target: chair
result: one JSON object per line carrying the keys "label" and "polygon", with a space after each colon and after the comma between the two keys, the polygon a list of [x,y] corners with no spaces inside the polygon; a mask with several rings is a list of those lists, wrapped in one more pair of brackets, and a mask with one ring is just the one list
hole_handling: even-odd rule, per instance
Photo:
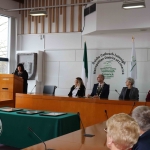
{"label": "chair", "polygon": [[57,87],[58,86],[50,85],[45,85],[43,90],[43,94],[50,94],[55,95],[55,90]]}

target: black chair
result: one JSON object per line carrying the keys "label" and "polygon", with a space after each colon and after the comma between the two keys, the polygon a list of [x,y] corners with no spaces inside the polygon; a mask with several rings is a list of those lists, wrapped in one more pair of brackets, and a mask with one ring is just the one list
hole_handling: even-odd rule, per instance
{"label": "black chair", "polygon": [[45,85],[43,90],[43,94],[48,94],[55,95],[55,90],[57,87],[58,86],[49,85]]}

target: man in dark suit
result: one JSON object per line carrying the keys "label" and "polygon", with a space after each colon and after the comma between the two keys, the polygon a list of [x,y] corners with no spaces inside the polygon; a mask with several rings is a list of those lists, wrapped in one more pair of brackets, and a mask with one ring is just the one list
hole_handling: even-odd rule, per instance
{"label": "man in dark suit", "polygon": [[150,107],[146,106],[139,106],[135,108],[132,112],[132,116],[138,124],[140,128],[141,135],[140,136],[137,143],[133,146],[132,150],[150,150]]}
{"label": "man in dark suit", "polygon": [[109,93],[109,85],[104,82],[104,78],[105,78],[103,74],[99,74],[97,78],[98,83],[96,84],[94,84],[92,92],[89,96],[88,94],[88,97],[100,98],[104,99],[102,98],[107,99],[108,99]]}

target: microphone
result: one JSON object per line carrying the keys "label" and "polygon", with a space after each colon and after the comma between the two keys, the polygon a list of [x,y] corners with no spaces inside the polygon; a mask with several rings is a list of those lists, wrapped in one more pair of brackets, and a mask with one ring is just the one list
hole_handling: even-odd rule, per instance
{"label": "microphone", "polygon": [[115,92],[119,93],[117,94],[120,95],[120,94],[115,88]]}
{"label": "microphone", "polygon": [[133,102],[133,104],[129,114],[130,116],[132,113],[132,111],[135,105],[135,102]]}
{"label": "microphone", "polygon": [[45,150],[55,150],[53,149],[47,149],[45,142],[33,131],[29,126],[28,129],[28,130],[32,132],[40,141],[44,144]]}
{"label": "microphone", "polygon": [[108,115],[107,110],[104,111],[106,115],[107,120],[109,118]]}
{"label": "microphone", "polygon": [[30,93],[28,94],[32,94],[32,92],[36,86],[35,84],[34,86]]}
{"label": "microphone", "polygon": [[85,138],[86,137],[92,137],[96,135],[88,134],[86,133],[82,120],[80,116],[80,113],[78,111],[77,115],[78,113],[79,119],[80,120],[83,130]]}

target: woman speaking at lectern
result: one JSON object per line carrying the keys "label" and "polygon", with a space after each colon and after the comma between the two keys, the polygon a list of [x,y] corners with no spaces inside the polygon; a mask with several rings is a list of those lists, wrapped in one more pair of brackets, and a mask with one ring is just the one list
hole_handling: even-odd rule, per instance
{"label": "woman speaking at lectern", "polygon": [[19,63],[21,64],[18,64],[14,74],[23,79],[23,93],[27,93],[27,86],[28,86],[27,82],[28,78],[28,74],[26,70],[24,68],[23,64]]}

